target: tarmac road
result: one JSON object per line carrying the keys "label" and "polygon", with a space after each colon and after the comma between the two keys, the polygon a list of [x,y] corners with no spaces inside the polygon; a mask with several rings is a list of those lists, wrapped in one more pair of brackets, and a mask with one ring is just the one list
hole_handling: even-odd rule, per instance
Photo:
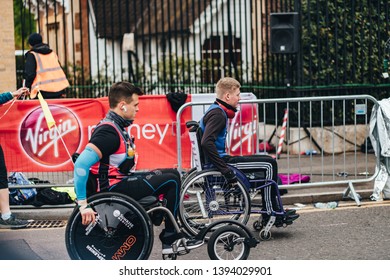
{"label": "tarmac road", "polygon": [[[273,228],[271,241],[263,241],[251,250],[249,259],[256,260],[390,260],[390,201],[377,202],[363,201],[359,208],[354,202],[341,202],[336,209],[317,209],[309,205],[297,211],[301,216],[294,224],[285,228]],[[65,227],[55,228],[25,229],[19,230],[0,230],[0,243],[8,243],[20,259],[67,260],[69,259],[65,246]],[[184,260],[208,260],[207,246],[205,245],[185,255],[177,258]],[[155,228],[155,243],[150,259],[155,260],[161,260],[161,249],[158,235],[160,228]],[[251,229],[255,217],[251,217],[248,225]]]}

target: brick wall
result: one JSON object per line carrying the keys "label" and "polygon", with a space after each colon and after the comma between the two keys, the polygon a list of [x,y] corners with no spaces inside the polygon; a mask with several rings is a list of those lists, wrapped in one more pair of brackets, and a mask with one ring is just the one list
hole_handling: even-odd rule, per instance
{"label": "brick wall", "polygon": [[13,4],[13,1],[9,0],[0,0],[0,23],[0,65],[0,93],[7,91],[12,91],[16,89],[16,76],[15,55],[14,32]]}

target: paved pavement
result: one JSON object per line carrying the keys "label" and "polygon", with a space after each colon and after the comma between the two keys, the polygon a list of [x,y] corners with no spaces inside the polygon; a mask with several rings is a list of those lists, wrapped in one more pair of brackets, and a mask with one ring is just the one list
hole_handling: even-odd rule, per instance
{"label": "paved pavement", "polygon": [[[273,229],[274,234],[271,241],[264,242],[260,251],[256,249],[251,252],[251,259],[360,259],[361,250],[359,246],[364,240],[369,239],[377,234],[379,239],[388,233],[388,223],[382,221],[387,221],[390,214],[390,200],[384,201],[385,208],[375,206],[383,203],[370,201],[370,196],[373,190],[374,182],[370,182],[354,185],[355,190],[361,197],[361,204],[359,208],[353,199],[342,197],[349,184],[303,188],[289,188],[287,193],[281,197],[285,208],[297,208],[301,216],[294,225],[285,229]],[[41,230],[35,231],[32,238],[31,230],[11,231],[9,236],[2,232],[1,237],[8,239],[16,239],[25,240],[41,259],[69,259],[64,242],[64,235],[65,227],[53,228],[49,231]],[[73,210],[74,205],[45,207],[37,208],[33,206],[13,207],[12,211],[22,218],[38,221],[67,221]],[[377,246],[377,251],[365,246],[363,259],[388,259],[388,251],[384,251],[383,246]],[[197,260],[208,259],[205,249],[200,249],[179,258],[184,260],[188,259]],[[318,202],[338,202],[337,210],[348,210],[346,211],[334,211],[322,212],[330,209],[318,209],[312,205]],[[160,246],[155,245],[149,259],[160,260],[161,256]],[[312,236],[319,236],[332,246],[325,245],[320,251],[317,245],[317,239]],[[338,249],[350,243],[351,238],[357,241],[350,244],[347,251]],[[374,235],[363,235],[374,229],[384,229],[380,231],[375,230]],[[372,205],[377,209],[375,213],[367,208]],[[158,240],[159,226],[155,231],[155,239]],[[367,230],[360,229],[359,224],[367,225]],[[333,236],[341,236],[340,239],[334,239]],[[247,224],[251,227],[253,220]],[[292,244],[295,249],[290,251]],[[253,214],[250,219],[256,219]],[[342,219],[339,215],[345,215]],[[354,217],[352,222],[350,217]],[[374,225],[371,221],[376,221]],[[353,222],[361,220],[357,223]]]}
{"label": "paved pavement", "polygon": [[[336,209],[318,209],[310,205],[301,206],[298,212],[301,216],[294,224],[285,228],[271,228],[272,235],[271,240],[261,242],[257,247],[251,250],[249,260],[388,260],[390,248],[388,219],[390,214],[390,200],[381,202],[363,201],[361,207],[357,207],[353,201],[342,201]],[[23,254],[22,259],[69,260],[65,245],[65,226],[56,228],[49,228],[14,230],[0,230],[0,248],[2,240],[12,248],[12,252]],[[180,256],[178,260],[208,260],[207,244],[191,252],[189,255]],[[157,237],[162,227],[154,227],[155,240],[150,260],[161,260],[161,245]],[[256,218],[254,214],[248,224],[248,229],[252,230],[252,224]],[[253,232],[257,238],[258,232]],[[0,260],[2,251],[0,249]]]}
{"label": "paved pavement", "polygon": [[[290,207],[297,203],[311,205],[317,202],[321,202],[342,201],[344,192],[348,186],[348,180],[356,180],[368,178],[375,172],[375,166],[376,160],[373,154],[366,155],[362,153],[349,153],[322,157],[318,156],[311,157],[305,156],[287,156],[283,154],[278,161],[278,165],[279,173],[286,173],[290,174],[297,173],[310,175],[311,181],[315,183],[322,182],[329,182],[330,184],[316,187],[294,186],[288,187],[288,193],[282,196],[283,203],[285,207]],[[72,204],[66,208],[57,206],[53,207],[43,206],[40,209],[33,206],[18,208],[13,206],[13,211],[17,213],[24,218],[38,220],[67,220],[72,210]],[[368,201],[374,187],[374,181],[355,184],[353,186],[362,199]],[[361,172],[362,170],[369,175],[356,177],[352,176]],[[339,185],[333,185],[331,181],[344,181]],[[342,170],[344,174],[350,174],[342,178],[338,175]]]}
{"label": "paved pavement", "polygon": [[[322,187],[306,189],[289,189],[287,194],[282,196],[282,200],[285,207],[286,208],[296,207],[296,204],[312,205],[317,202],[330,202],[334,201],[338,202],[343,201],[355,203],[351,198],[344,198],[343,194],[347,187],[347,185],[342,186]],[[40,207],[28,206],[14,206],[11,210],[21,218],[39,220],[67,220],[73,210],[73,205],[67,205],[65,206],[44,206]],[[356,191],[361,197],[362,202],[369,201],[369,198],[372,193],[374,182],[355,186]]]}

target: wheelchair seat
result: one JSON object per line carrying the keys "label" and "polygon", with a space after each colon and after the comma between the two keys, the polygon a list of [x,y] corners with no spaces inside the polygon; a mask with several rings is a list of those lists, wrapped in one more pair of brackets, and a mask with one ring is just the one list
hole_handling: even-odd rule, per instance
{"label": "wheelchair seat", "polygon": [[157,196],[147,196],[142,198],[137,202],[143,207],[143,208],[148,209],[152,207],[157,205],[159,201]]}

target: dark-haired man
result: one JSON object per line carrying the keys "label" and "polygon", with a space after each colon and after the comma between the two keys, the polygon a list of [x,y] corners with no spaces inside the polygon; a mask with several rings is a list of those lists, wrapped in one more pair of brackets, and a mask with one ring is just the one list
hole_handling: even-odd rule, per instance
{"label": "dark-haired man", "polygon": [[[84,150],[77,159],[75,163],[74,176],[75,187],[78,203],[82,218],[82,224],[87,225],[95,221],[95,212],[89,207],[87,199],[87,183],[90,171],[97,178],[94,192],[105,191],[112,191],[125,194],[137,200],[150,195],[163,195],[166,200],[166,206],[176,219],[181,185],[180,175],[176,169],[159,169],[148,172],[132,172],[136,159],[135,145],[126,130],[133,122],[139,109],[139,96],[143,95],[142,90],[128,82],[119,82],[112,85],[108,94],[109,110],[106,116],[96,127],[89,142]],[[168,217],[165,221],[165,228],[160,235],[163,246],[163,254],[173,254],[172,243],[184,236],[180,233],[177,233],[171,220]],[[192,249],[201,245],[200,240],[187,239],[187,248]],[[184,246],[177,249],[184,250]]]}

